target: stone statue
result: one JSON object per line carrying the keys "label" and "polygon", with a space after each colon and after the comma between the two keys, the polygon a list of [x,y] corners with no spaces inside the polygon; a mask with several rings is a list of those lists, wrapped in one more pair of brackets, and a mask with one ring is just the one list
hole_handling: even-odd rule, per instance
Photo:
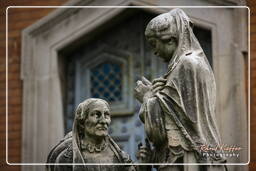
{"label": "stone statue", "polygon": [[85,171],[89,170],[100,171],[130,171],[135,170],[135,167],[130,165],[82,165],[85,163],[130,163],[132,162],[127,154],[121,150],[118,146],[108,134],[108,128],[111,121],[109,104],[105,100],[94,98],[90,98],[79,104],[75,113],[75,118],[74,120],[72,132],[68,133],[63,140],[52,149],[48,156],[47,163],[70,163],[83,164],[81,165],[53,165],[47,166],[47,170],[52,171]]}
{"label": "stone statue", "polygon": [[[215,147],[221,143],[216,123],[215,114],[215,109],[216,87],[213,72],[201,47],[192,30],[192,22],[184,12],[180,9],[175,9],[167,13],[162,14],[152,19],[148,24],[145,31],[146,38],[156,55],[163,59],[165,62],[169,63],[167,73],[160,78],[154,79],[152,83],[143,77],[142,80],[137,81],[137,85],[135,88],[135,97],[141,102],[140,117],[144,123],[146,134],[153,145],[154,149],[141,150],[138,155],[147,159],[149,163],[225,163],[226,160],[220,154],[221,150],[212,150],[208,151],[209,155],[203,154],[201,148],[202,146]],[[156,167],[162,171],[169,170],[173,171],[190,170],[188,171],[202,170],[206,171],[213,170],[224,170],[227,168],[223,165],[215,166],[211,165],[191,166],[169,165]]]}

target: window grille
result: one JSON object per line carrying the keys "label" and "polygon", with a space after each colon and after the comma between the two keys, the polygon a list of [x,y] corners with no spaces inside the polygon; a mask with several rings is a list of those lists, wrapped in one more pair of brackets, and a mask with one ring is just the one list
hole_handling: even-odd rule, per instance
{"label": "window grille", "polygon": [[107,62],[106,62],[99,65],[98,65],[90,70],[90,81],[91,87],[90,89],[91,97],[104,99],[109,102],[120,102],[122,99],[122,70],[121,66],[115,63]]}

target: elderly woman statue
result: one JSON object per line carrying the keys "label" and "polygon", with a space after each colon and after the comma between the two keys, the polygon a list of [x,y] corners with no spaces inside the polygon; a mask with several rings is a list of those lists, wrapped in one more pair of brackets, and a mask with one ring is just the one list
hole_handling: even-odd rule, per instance
{"label": "elderly woman statue", "polygon": [[[68,134],[65,137],[61,142],[52,149],[48,156],[47,163],[70,163],[71,165],[51,165],[46,168],[50,171],[87,171],[91,170],[96,171],[128,171],[135,170],[134,166],[128,165],[84,165],[84,163],[98,163],[103,164],[110,163],[131,163],[131,161],[126,153],[121,150],[118,146],[108,134],[108,128],[110,124],[111,120],[110,115],[110,109],[109,105],[105,100],[94,98],[90,98],[79,104],[75,113],[75,117],[73,125],[73,130]],[[72,165],[74,162],[77,165]]]}
{"label": "elderly woman statue", "polygon": [[[154,150],[150,150],[154,157],[148,158],[150,149],[144,150],[142,147],[138,156],[147,158],[147,162],[154,163],[212,163],[217,164],[226,162],[219,150],[210,150],[206,152],[201,147],[217,147],[220,143],[220,138],[215,120],[215,107],[216,87],[213,72],[202,49],[191,28],[191,22],[187,15],[180,9],[175,9],[167,13],[162,14],[154,18],[148,23],[145,33],[146,38],[156,55],[163,59],[165,62],[169,63],[167,73],[161,77],[150,82],[144,78],[138,81],[135,90],[135,97],[142,103],[140,111],[140,116],[145,125],[145,130],[148,137],[154,146]],[[224,170],[226,166],[172,166],[159,166],[157,170],[169,170],[173,171],[180,170],[202,170],[206,171],[213,170]]]}

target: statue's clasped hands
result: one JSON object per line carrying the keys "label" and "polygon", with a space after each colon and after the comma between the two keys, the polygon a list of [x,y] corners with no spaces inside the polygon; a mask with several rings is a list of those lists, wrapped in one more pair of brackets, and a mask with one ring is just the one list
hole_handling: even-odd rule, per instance
{"label": "statue's clasped hands", "polygon": [[159,78],[157,78],[153,80],[152,85],[153,83],[152,88],[154,93],[155,93],[162,90],[162,88],[163,90],[166,84],[167,81],[168,80],[161,77]]}
{"label": "statue's clasped hands", "polygon": [[142,77],[142,79],[137,81],[137,84],[134,90],[134,94],[136,99],[142,103],[143,102],[147,99],[153,96],[157,92],[162,90],[166,84],[166,79],[162,78],[160,78],[154,79],[152,83],[144,77]]}
{"label": "statue's clasped hands", "polygon": [[142,77],[142,80],[138,80],[136,84],[136,86],[134,90],[134,94],[136,99],[142,103],[145,99],[151,97],[153,94],[152,87],[152,83],[144,77]]}

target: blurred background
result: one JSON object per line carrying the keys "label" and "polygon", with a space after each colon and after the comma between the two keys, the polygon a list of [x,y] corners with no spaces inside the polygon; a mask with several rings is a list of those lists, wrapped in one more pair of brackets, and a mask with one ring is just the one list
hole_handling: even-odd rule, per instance
{"label": "blurred background", "polygon": [[[139,142],[143,142],[145,137],[142,123],[139,119],[138,112],[140,105],[133,96],[133,89],[137,80],[144,76],[151,81],[166,72],[167,64],[164,63],[152,53],[144,37],[144,31],[147,24],[152,18],[164,12],[168,12],[172,8],[104,8],[96,7],[109,5],[140,6],[233,6],[246,5],[250,7],[251,23],[251,69],[248,63],[248,8],[182,8],[191,18],[194,23],[194,32],[200,43],[207,57],[214,72],[217,86],[217,102],[216,111],[217,123],[224,144],[239,146],[243,148],[238,158],[228,158],[228,162],[237,163],[248,163],[248,128],[248,107],[251,103],[251,132],[253,136],[256,123],[253,116],[254,53],[255,17],[254,11],[256,3],[252,1],[227,0],[223,1],[210,0],[159,1],[146,0],[142,1],[103,1],[59,0],[36,1],[28,0],[0,1],[1,12],[0,28],[1,58],[0,74],[1,97],[0,104],[1,116],[0,121],[1,163],[5,163],[5,142],[6,138],[5,119],[6,104],[5,99],[6,78],[5,35],[6,7],[11,6],[55,6],[68,5],[75,6],[96,6],[92,8],[49,8],[9,7],[8,12],[8,150],[8,163],[44,163],[51,148],[67,133],[71,131],[75,108],[83,100],[90,97],[102,98],[110,102],[112,111],[112,121],[109,132],[122,149],[130,154],[132,159],[136,161],[135,153]],[[44,166],[9,166],[5,164],[0,166],[1,170],[25,171],[34,170],[44,170]],[[230,166],[230,170],[255,170],[255,166],[251,163],[250,168],[245,166]],[[251,162],[256,161],[254,154],[255,148],[251,143]],[[248,102],[248,84],[252,87],[250,94],[252,98]],[[251,84],[249,84],[248,72],[249,68],[251,72]],[[255,139],[251,135],[251,142]]]}

